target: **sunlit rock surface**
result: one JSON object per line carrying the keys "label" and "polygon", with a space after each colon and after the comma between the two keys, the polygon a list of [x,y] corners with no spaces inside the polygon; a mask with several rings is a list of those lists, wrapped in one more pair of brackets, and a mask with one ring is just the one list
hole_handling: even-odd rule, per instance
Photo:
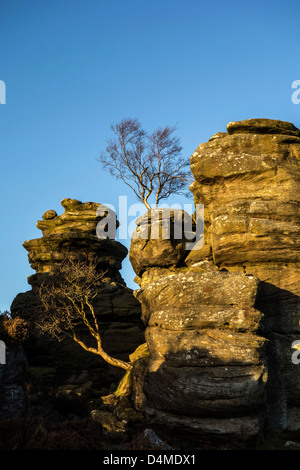
{"label": "sunlit rock surface", "polygon": [[195,179],[191,186],[195,204],[204,204],[204,244],[202,249],[189,251],[177,240],[136,241],[142,223],[138,223],[130,249],[130,258],[141,289],[134,293],[142,306],[142,318],[147,326],[146,335],[150,356],[143,384],[144,398],[138,403],[150,420],[158,425],[166,423],[174,432],[196,434],[210,438],[227,438],[248,441],[256,441],[263,429],[295,429],[299,413],[300,383],[299,365],[292,364],[292,342],[299,337],[299,259],[300,131],[290,123],[266,119],[250,119],[245,121],[228,123],[227,132],[218,132],[206,143],[200,145],[191,157],[191,169]]}
{"label": "sunlit rock surface", "polygon": [[[227,133],[213,136],[208,142],[200,145],[191,157],[191,167],[195,180],[191,187],[196,203],[205,203],[205,222],[206,238],[209,248],[209,256],[220,269],[224,268],[231,272],[242,272],[255,275],[261,282],[257,306],[264,313],[266,334],[269,340],[269,385],[268,389],[269,425],[284,428],[295,427],[294,419],[295,409],[299,404],[300,392],[300,376],[298,367],[291,360],[291,343],[299,337],[300,331],[300,266],[299,255],[300,243],[299,228],[300,212],[299,208],[300,192],[300,131],[291,123],[266,119],[250,119],[244,121],[228,123]],[[203,257],[207,259],[207,253],[203,251]]]}

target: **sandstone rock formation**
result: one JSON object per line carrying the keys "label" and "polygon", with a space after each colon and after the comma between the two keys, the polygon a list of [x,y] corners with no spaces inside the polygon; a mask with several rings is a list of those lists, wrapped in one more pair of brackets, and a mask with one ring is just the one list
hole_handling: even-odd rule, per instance
{"label": "sandstone rock formation", "polygon": [[299,197],[300,181],[299,177],[300,131],[290,123],[265,119],[252,119],[244,121],[228,123],[227,132],[217,133],[206,143],[199,146],[191,157],[191,169],[195,179],[191,187],[195,204],[204,204],[205,222],[204,246],[200,249],[188,251],[180,240],[137,240],[146,217],[139,222],[129,252],[130,259],[137,275],[136,280],[142,288],[135,293],[142,306],[142,317],[147,326],[146,335],[150,356],[145,372],[143,401],[139,397],[139,405],[154,424],[163,424],[182,434],[200,435],[206,439],[224,438],[254,442],[265,428],[295,429],[299,412],[300,377],[299,366],[292,363],[291,343],[299,337]]}
{"label": "sandstone rock formation", "polygon": [[137,227],[132,236],[132,241],[129,253],[130,262],[137,276],[135,280],[139,285],[148,281],[157,273],[169,272],[170,267],[179,265],[187,253],[186,248],[186,243],[192,239],[190,232],[193,231],[195,223],[190,215],[184,211],[176,209],[160,209],[159,211],[151,210],[136,220]]}
{"label": "sandstone rock formation", "polygon": [[[34,306],[38,303],[37,291],[45,276],[51,276],[53,269],[61,263],[65,258],[78,257],[88,260],[97,259],[99,271],[105,272],[104,284],[95,300],[95,310],[103,331],[103,346],[110,354],[127,361],[129,354],[133,352],[138,345],[144,342],[143,326],[140,317],[140,307],[133,295],[131,289],[127,288],[119,272],[123,261],[127,254],[127,248],[114,239],[104,238],[100,239],[96,234],[97,224],[104,221],[107,214],[106,208],[100,204],[89,202],[83,203],[74,199],[64,199],[61,203],[65,212],[59,216],[54,210],[48,210],[43,216],[43,220],[37,222],[37,227],[44,233],[41,238],[26,241],[24,244],[31,266],[37,272],[28,278],[28,282],[32,286],[32,290],[19,294],[14,300],[11,307],[12,315],[17,315],[26,319]],[[50,381],[57,380],[62,383],[72,376],[73,385],[78,382],[77,378],[82,376],[82,371],[95,370],[95,376],[100,384],[112,379],[111,374],[119,376],[119,371],[115,368],[109,369],[102,359],[83,350],[79,345],[67,340],[59,343],[55,340],[38,338],[31,348],[27,345],[29,366],[42,366],[47,370],[51,369]]]}
{"label": "sandstone rock formation", "polygon": [[300,321],[299,311],[300,273],[299,250],[300,246],[299,227],[300,213],[299,209],[300,181],[299,159],[300,155],[300,132],[292,123],[266,119],[251,119],[239,122],[232,122],[227,125],[227,133],[218,133],[206,143],[200,145],[191,157],[191,169],[195,178],[191,188],[196,203],[205,203],[205,238],[207,242],[209,254],[202,252],[203,258],[212,260],[220,269],[225,268],[230,272],[250,273],[260,279],[261,283],[257,307],[264,313],[265,323],[265,334],[269,341],[268,421],[271,427],[294,428],[299,415],[300,379],[299,368],[291,362],[291,345],[294,340],[299,338]]}
{"label": "sandstone rock formation", "polygon": [[[262,326],[262,314],[255,307],[259,282],[257,278],[243,273],[230,273],[220,270],[209,260],[193,261],[184,241],[155,239],[139,240],[141,220],[138,220],[138,228],[132,239],[130,254],[141,288],[135,293],[142,306],[142,318],[147,327],[145,334],[150,356],[143,379],[144,400],[139,397],[136,406],[142,409],[152,424],[157,425],[165,424],[175,432],[179,432],[191,437],[202,435],[207,439],[215,438],[255,440],[259,434],[265,416],[264,409],[267,372],[265,352],[266,340],[258,333]],[[144,253],[139,257],[141,244],[145,244]],[[136,386],[141,387],[137,380]]]}

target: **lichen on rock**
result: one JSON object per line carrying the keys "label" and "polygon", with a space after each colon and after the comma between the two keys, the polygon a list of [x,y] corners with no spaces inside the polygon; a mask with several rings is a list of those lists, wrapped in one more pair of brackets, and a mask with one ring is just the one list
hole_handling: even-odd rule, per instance
{"label": "lichen on rock", "polygon": [[[143,389],[145,394],[144,411],[151,423],[164,423],[177,432],[246,440],[257,440],[263,429],[295,429],[296,410],[299,399],[299,376],[291,360],[291,344],[299,333],[299,257],[300,131],[291,123],[267,119],[251,119],[228,123],[227,132],[217,133],[205,143],[199,145],[191,157],[191,169],[195,179],[190,188],[193,193],[195,205],[204,203],[204,246],[199,250],[186,251],[180,240],[138,241],[134,235],[129,253],[140,289],[134,292],[141,304],[143,320],[147,326],[146,339],[149,349],[149,359],[144,377]],[[140,231],[140,221],[135,235]]]}

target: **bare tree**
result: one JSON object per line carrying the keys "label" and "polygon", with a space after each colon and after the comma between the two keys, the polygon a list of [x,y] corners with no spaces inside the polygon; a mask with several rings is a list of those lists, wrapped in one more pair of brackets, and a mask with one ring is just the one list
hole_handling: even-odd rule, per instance
{"label": "bare tree", "polygon": [[182,158],[181,153],[182,149],[179,139],[173,135],[175,127],[159,128],[149,135],[142,129],[139,120],[126,118],[119,123],[110,127],[116,137],[107,141],[106,150],[100,154],[99,160],[103,165],[114,177],[119,178],[132,189],[138,199],[144,203],[147,208],[151,209],[149,202],[150,195],[154,195],[156,208],[160,200],[168,198],[172,194],[185,194],[187,185],[192,180],[189,168],[189,160]]}
{"label": "bare tree", "polygon": [[[48,276],[46,280],[42,283],[39,289],[39,295],[43,308],[38,312],[36,324],[42,333],[49,334],[61,341],[65,335],[69,336],[85,350],[100,356],[108,363],[114,366],[124,369],[128,371],[132,369],[132,364],[112,357],[102,348],[101,328],[94,310],[93,301],[99,292],[99,288],[104,284],[104,273],[97,272],[97,261],[89,262],[78,259],[74,260],[70,259],[64,261],[54,273]],[[86,341],[79,337],[80,327],[86,327],[89,334],[94,339],[95,347],[89,346]]]}

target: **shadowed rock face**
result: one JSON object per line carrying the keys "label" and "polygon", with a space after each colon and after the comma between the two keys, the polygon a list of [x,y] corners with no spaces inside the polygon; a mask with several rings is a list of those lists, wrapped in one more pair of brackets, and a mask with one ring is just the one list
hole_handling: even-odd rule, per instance
{"label": "shadowed rock face", "polygon": [[[109,353],[126,361],[138,345],[144,342],[144,328],[140,318],[140,305],[134,297],[131,289],[127,287],[119,272],[121,268],[123,259],[127,256],[127,248],[114,239],[105,238],[99,239],[96,233],[97,224],[102,221],[107,213],[103,205],[91,202],[83,203],[74,199],[66,198],[61,203],[65,212],[59,216],[54,210],[48,210],[37,223],[37,227],[42,231],[43,237],[24,242],[24,246],[28,253],[28,258],[31,266],[36,272],[27,279],[32,288],[30,291],[18,294],[11,306],[12,315],[17,315],[26,318],[38,301],[37,291],[45,276],[50,276],[53,271],[65,258],[80,257],[87,260],[97,259],[97,267],[100,271],[105,272],[105,286],[100,289],[95,301],[95,310],[103,332],[103,345]],[[61,343],[45,338],[39,338],[29,351],[29,366],[39,365],[60,370],[59,374],[52,371],[57,379],[63,381],[67,380],[68,375],[80,375],[83,369],[96,370],[95,375],[98,381],[101,376],[111,379],[114,375],[118,377],[119,371],[115,368],[109,368],[101,358],[85,351],[78,345],[67,339]]]}
{"label": "shadowed rock face", "polygon": [[[205,241],[202,250],[178,251],[179,242],[168,241],[168,256],[162,256],[167,242],[160,240],[145,242],[142,248],[133,237],[130,254],[141,290],[134,292],[142,306],[142,317],[147,326],[146,335],[150,357],[144,384],[144,410],[150,421],[158,425],[166,424],[176,432],[198,434],[211,438],[257,439],[264,425],[281,429],[294,428],[299,400],[300,380],[299,367],[291,362],[291,342],[299,337],[299,207],[300,181],[299,177],[300,131],[289,123],[266,119],[252,119],[244,121],[228,123],[227,132],[217,133],[206,143],[200,145],[191,157],[191,169],[195,179],[190,189],[193,193],[195,204],[204,204],[205,224]],[[138,249],[144,252],[138,259]]]}

